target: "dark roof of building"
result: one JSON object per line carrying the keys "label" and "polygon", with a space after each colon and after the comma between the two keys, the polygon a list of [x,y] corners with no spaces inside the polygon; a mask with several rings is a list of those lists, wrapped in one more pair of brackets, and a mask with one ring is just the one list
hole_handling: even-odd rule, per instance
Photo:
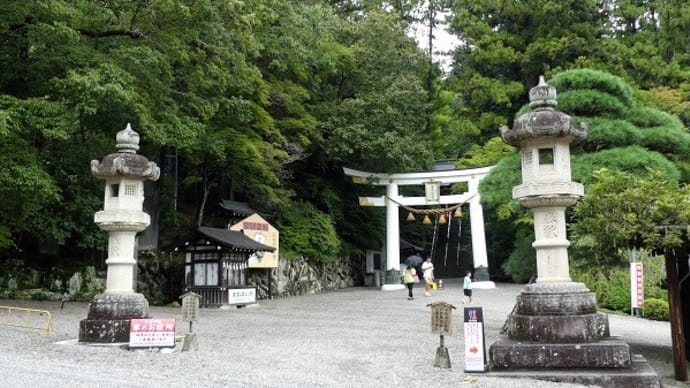
{"label": "dark roof of building", "polygon": [[423,251],[423,248],[414,244],[411,243],[401,238],[400,241],[400,248],[403,249],[412,249],[421,252]]}
{"label": "dark roof of building", "polygon": [[242,202],[229,200],[222,200],[219,205],[224,209],[240,215],[244,215],[248,216],[257,212],[250,207],[246,202]]}
{"label": "dark roof of building", "polygon": [[248,237],[241,232],[224,229],[207,227],[199,227],[197,232],[215,243],[225,247],[229,247],[259,251],[266,251],[270,252],[275,251],[275,248],[260,243]]}

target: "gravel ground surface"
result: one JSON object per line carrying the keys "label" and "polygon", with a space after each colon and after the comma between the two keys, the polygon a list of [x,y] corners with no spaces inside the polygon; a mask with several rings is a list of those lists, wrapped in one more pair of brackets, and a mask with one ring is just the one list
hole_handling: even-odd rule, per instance
{"label": "gravel ground surface", "polygon": [[[199,321],[193,324],[198,337],[199,351],[179,352],[132,351],[112,346],[90,346],[77,344],[79,321],[86,318],[87,303],[67,303],[62,310],[59,302],[0,300],[0,305],[43,309],[51,311],[55,335],[44,336],[31,331],[0,326],[0,387],[229,387],[489,387],[581,387],[581,385],[522,379],[497,378],[464,372],[461,282],[455,280],[431,297],[424,297],[423,287],[415,289],[415,301],[406,300],[406,290],[384,292],[369,288],[353,288],[321,294],[263,301],[253,307],[221,309],[201,309]],[[634,353],[643,355],[657,372],[664,387],[688,387],[687,383],[674,381],[669,323],[609,314],[611,334],[621,337],[630,344]],[[501,328],[523,285],[497,284],[497,289],[475,290],[474,305],[483,306],[487,347],[497,339]],[[439,336],[431,333],[429,302],[445,301],[458,307],[452,319],[454,334],[445,338],[452,365],[450,369],[433,367]],[[181,320],[181,308],[151,307],[151,316],[159,318],[176,317],[178,336],[186,333],[189,325]]]}

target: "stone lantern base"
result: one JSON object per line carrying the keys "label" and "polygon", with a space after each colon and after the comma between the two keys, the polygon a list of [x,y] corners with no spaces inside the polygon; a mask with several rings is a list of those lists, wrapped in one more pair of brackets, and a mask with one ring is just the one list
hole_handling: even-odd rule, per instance
{"label": "stone lantern base", "polygon": [[[646,361],[640,356],[633,357],[628,344],[609,334],[608,315],[596,311],[596,296],[581,283],[567,282],[529,284],[518,297],[515,310],[509,315],[505,328],[505,335],[489,347],[490,369],[497,376],[512,376],[520,371],[529,371],[535,377],[543,376],[545,380],[569,382],[583,382],[604,387],[661,387],[658,378]],[[582,375],[588,379],[578,380]]]}
{"label": "stone lantern base", "polygon": [[80,321],[79,336],[79,342],[90,343],[129,343],[130,319],[144,319],[149,318],[149,304],[145,297],[138,293],[103,293],[95,296],[90,303],[87,318]]}

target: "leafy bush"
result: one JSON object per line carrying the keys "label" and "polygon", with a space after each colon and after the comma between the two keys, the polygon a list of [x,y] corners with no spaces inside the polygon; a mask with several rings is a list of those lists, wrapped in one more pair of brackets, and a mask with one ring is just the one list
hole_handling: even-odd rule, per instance
{"label": "leafy bush", "polygon": [[627,107],[618,99],[612,95],[592,90],[574,90],[558,94],[558,99],[559,109],[570,114],[583,117],[586,116],[602,116],[614,118],[623,117],[627,111]]}
{"label": "leafy bush", "polygon": [[[565,71],[558,74],[548,81],[549,84],[555,87],[560,94],[566,91],[575,89],[594,90],[614,96],[623,106],[631,108],[635,106],[632,88],[621,78],[606,72],[590,69],[575,69],[573,70]],[[566,108],[561,110],[568,111]],[[559,97],[559,106],[560,104],[560,95]]]}
{"label": "leafy bush", "polygon": [[510,255],[507,261],[503,263],[502,268],[506,274],[510,276],[515,283],[526,283],[536,271],[536,253],[532,245],[534,238],[525,228],[521,228],[521,230],[517,232],[516,245],[515,249]]}
{"label": "leafy bush", "polygon": [[573,179],[587,185],[595,181],[594,172],[602,168],[606,168],[612,172],[623,171],[633,174],[648,175],[650,168],[661,171],[664,176],[670,180],[678,180],[680,177],[680,173],[673,163],[659,153],[647,149],[639,146],[627,146],[604,150],[594,153],[577,155],[573,157],[572,170]]}
{"label": "leafy bush", "polygon": [[588,132],[586,139],[581,143],[584,148],[598,150],[603,149],[607,149],[641,143],[644,137],[640,129],[627,120],[597,117],[587,120]]}
{"label": "leafy bush", "polygon": [[684,131],[685,129],[683,124],[677,116],[659,110],[655,108],[647,107],[641,107],[631,110],[630,121],[634,124],[641,127],[652,127],[663,126],[672,129]]}
{"label": "leafy bush", "polygon": [[287,205],[281,212],[281,217],[278,223],[281,234],[281,241],[282,255],[288,258],[302,256],[318,262],[328,262],[335,259],[341,249],[341,243],[338,237],[331,217],[315,208],[311,203],[299,201]]}
{"label": "leafy bush", "polygon": [[641,257],[644,265],[644,293],[646,299],[658,299],[665,300],[668,296],[668,291],[662,288],[661,286],[666,276],[665,263],[665,259],[664,255],[647,257],[644,253]]}
{"label": "leafy bush", "polygon": [[585,284],[595,294],[597,301],[599,307],[617,311],[630,312],[630,302],[629,280],[626,287],[620,287],[620,282],[616,282],[610,283],[611,281],[608,277],[601,272],[573,272],[572,277],[574,281],[581,282]]}
{"label": "leafy bush", "polygon": [[654,298],[645,299],[643,312],[645,317],[653,320],[668,321],[670,318],[670,311],[668,302],[666,300]]}
{"label": "leafy bush", "polygon": [[[585,260],[573,261],[570,272],[574,281],[583,283],[596,295],[599,307],[622,312],[630,312],[630,272],[628,266],[608,267],[604,270],[601,266],[593,266]],[[640,253],[640,258],[644,264],[644,290],[646,297],[644,314],[647,316],[649,306],[647,304],[649,300],[659,300],[663,301],[667,292],[659,286],[665,277],[664,256],[649,256],[645,250]],[[657,308],[653,304],[652,308],[656,315]],[[668,316],[668,306],[666,302],[666,313]],[[625,256],[629,255],[621,253]]]}
{"label": "leafy bush", "polygon": [[605,308],[617,311],[630,312],[630,287],[629,268],[615,268],[613,269],[609,269],[607,275],[598,279],[603,282],[601,289],[601,295],[597,295],[599,301],[599,305]]}

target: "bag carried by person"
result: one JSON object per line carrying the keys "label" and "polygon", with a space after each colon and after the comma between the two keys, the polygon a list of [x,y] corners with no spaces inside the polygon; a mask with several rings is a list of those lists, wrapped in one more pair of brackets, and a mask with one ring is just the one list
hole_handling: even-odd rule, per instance
{"label": "bag carried by person", "polygon": [[414,275],[413,278],[413,282],[415,283],[419,283],[420,281],[419,277],[418,275]]}
{"label": "bag carried by person", "polygon": [[431,291],[432,290],[437,290],[438,287],[436,282],[434,281],[433,280],[430,284]]}

